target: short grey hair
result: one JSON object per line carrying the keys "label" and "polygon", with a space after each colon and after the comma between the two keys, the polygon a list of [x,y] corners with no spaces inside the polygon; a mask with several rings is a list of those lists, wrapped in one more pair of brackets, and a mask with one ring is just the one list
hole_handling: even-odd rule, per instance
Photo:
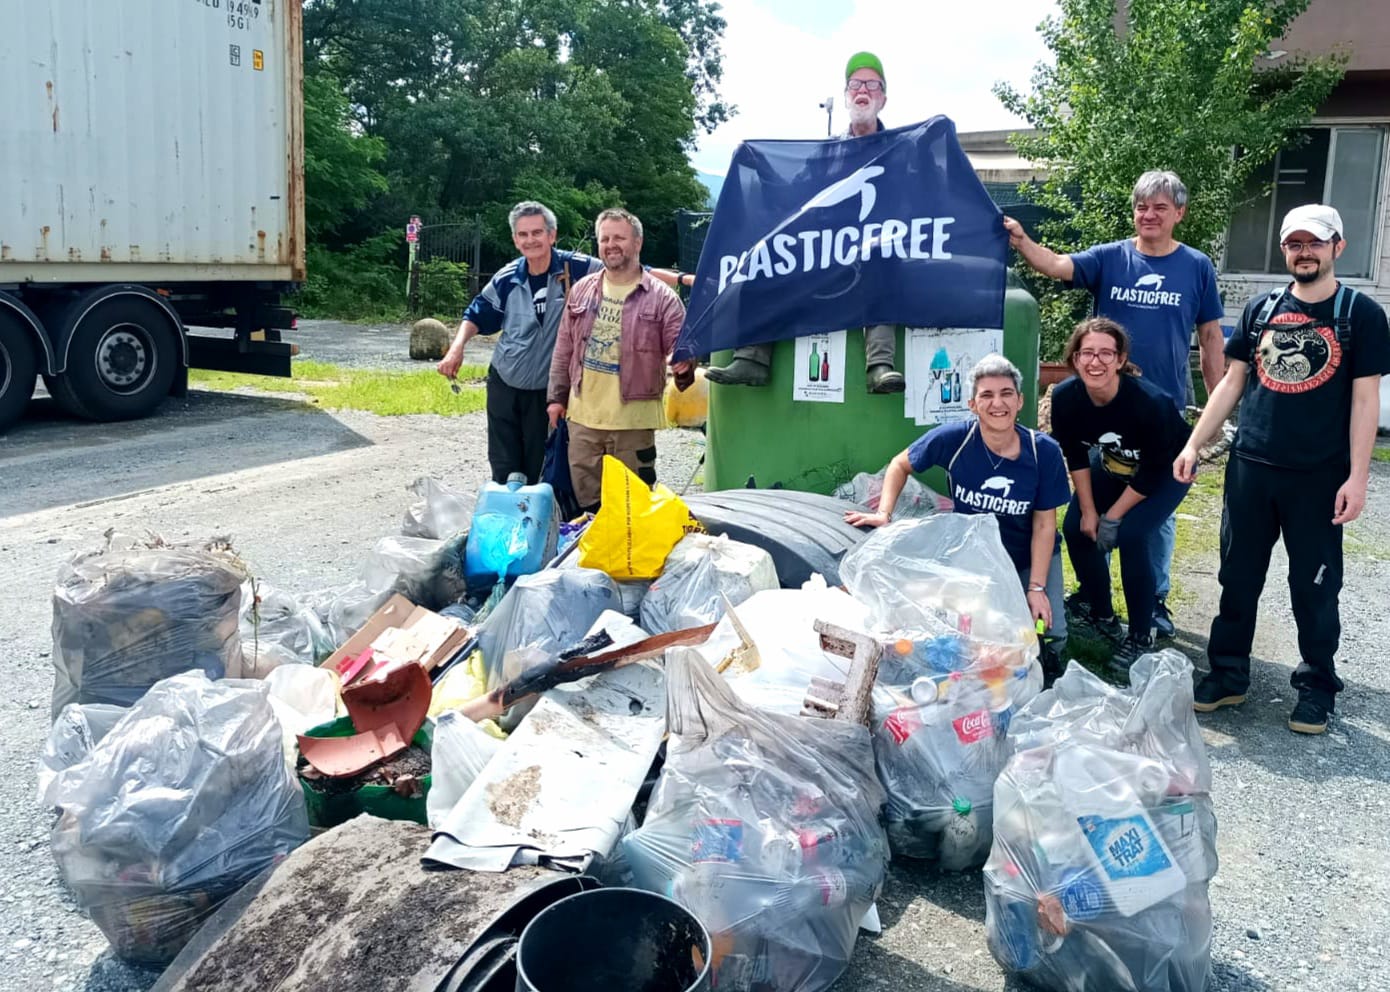
{"label": "short grey hair", "polygon": [[537,201],[520,201],[510,211],[508,216],[509,228],[514,234],[517,222],[524,217],[540,215],[544,220],[546,231],[553,233],[557,231],[557,218],[551,209]]}
{"label": "short grey hair", "polygon": [[598,237],[598,226],[605,221],[621,220],[629,223],[633,230],[635,238],[639,240],[643,240],[643,229],[641,221],[637,216],[622,208],[615,207],[603,210],[597,217],[595,223],[595,237]]}
{"label": "short grey hair", "polygon": [[968,375],[970,398],[974,398],[978,381],[983,378],[992,377],[1006,377],[1012,379],[1015,389],[1022,393],[1022,375],[1017,366],[1001,354],[993,353],[982,358],[971,370]]}
{"label": "short grey hair", "polygon": [[1136,207],[1139,203],[1159,194],[1166,195],[1178,209],[1185,207],[1188,201],[1188,189],[1175,172],[1164,170],[1150,170],[1142,174],[1136,182],[1132,194],[1132,206]]}

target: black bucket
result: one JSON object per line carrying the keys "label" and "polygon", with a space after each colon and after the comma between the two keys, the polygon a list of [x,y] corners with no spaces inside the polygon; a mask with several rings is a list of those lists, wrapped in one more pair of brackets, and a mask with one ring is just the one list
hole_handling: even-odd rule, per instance
{"label": "black bucket", "polygon": [[517,992],[706,992],[710,987],[711,939],[702,924],[682,906],[660,895],[631,888],[605,888],[577,894],[561,900],[539,913],[522,932],[517,953]]}

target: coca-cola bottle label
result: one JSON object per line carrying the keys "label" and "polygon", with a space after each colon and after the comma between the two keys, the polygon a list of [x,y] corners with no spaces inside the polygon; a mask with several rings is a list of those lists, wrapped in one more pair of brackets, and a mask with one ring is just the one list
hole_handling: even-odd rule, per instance
{"label": "coca-cola bottle label", "polygon": [[885,719],[884,727],[891,735],[897,745],[901,746],[918,730],[922,729],[923,723],[917,707],[905,707],[894,711]]}
{"label": "coca-cola bottle label", "polygon": [[952,725],[959,740],[965,744],[971,744],[994,736],[994,725],[991,712],[987,709],[982,709],[960,717],[953,721]]}

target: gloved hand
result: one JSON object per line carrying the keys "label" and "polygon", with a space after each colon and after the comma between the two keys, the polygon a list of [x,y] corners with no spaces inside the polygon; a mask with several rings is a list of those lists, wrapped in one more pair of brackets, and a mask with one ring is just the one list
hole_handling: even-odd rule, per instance
{"label": "gloved hand", "polygon": [[1103,553],[1107,553],[1114,549],[1118,542],[1119,531],[1122,521],[1112,519],[1107,516],[1101,516],[1098,526],[1096,540],[1096,546]]}

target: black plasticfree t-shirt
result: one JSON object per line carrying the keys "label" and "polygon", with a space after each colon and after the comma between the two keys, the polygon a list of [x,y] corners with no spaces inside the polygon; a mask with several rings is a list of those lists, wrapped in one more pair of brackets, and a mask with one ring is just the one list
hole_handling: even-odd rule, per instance
{"label": "black plasticfree t-shirt", "polygon": [[1349,462],[1350,455],[1349,429],[1353,378],[1390,373],[1390,330],[1384,310],[1369,295],[1358,293],[1352,304],[1350,348],[1345,350],[1337,337],[1334,322],[1334,296],[1314,304],[1302,303],[1286,290],[1256,342],[1253,337],[1255,321],[1268,299],[1268,293],[1254,298],[1245,307],[1239,326],[1226,344],[1226,356],[1250,364],[1240,409],[1238,429],[1233,449],[1240,457],[1280,467],[1304,471]]}
{"label": "black plasticfree t-shirt", "polygon": [[1116,396],[1102,407],[1094,404],[1081,381],[1073,377],[1055,387],[1052,406],[1052,434],[1061,446],[1070,472],[1090,468],[1089,449],[1098,448],[1103,469],[1144,496],[1152,495],[1171,474],[1173,462],[1185,444],[1191,430],[1168,397],[1154,385],[1134,376],[1122,375]]}

